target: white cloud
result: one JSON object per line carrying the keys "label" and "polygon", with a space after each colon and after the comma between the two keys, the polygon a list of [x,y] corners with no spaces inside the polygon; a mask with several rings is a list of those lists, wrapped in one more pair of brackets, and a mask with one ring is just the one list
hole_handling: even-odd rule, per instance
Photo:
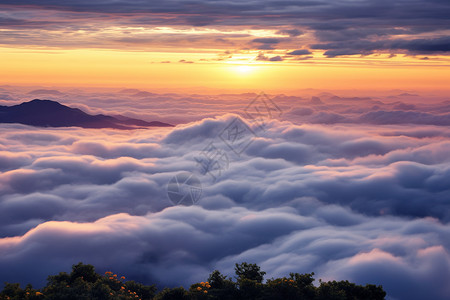
{"label": "white cloud", "polygon": [[[383,284],[392,299],[422,299],[425,294],[435,299],[448,299],[450,292],[443,282],[449,279],[450,226],[449,189],[450,168],[448,155],[450,131],[447,127],[399,125],[310,124],[295,125],[288,121],[270,121],[262,131],[251,123],[247,123],[257,134],[239,157],[217,136],[237,115],[227,114],[172,128],[127,131],[66,128],[36,128],[19,125],[0,125],[0,268],[9,272],[0,274],[0,281],[16,281],[42,284],[47,275],[63,270],[80,261],[96,265],[100,271],[112,270],[132,279],[164,285],[188,284],[205,278],[212,269],[218,268],[230,274],[235,262],[246,261],[259,263],[270,277],[285,275],[289,272],[314,272],[324,279],[347,279],[362,283]],[[175,174],[185,171],[192,172],[201,180],[203,187],[202,197],[195,207],[172,206],[167,196],[166,185]],[[208,174],[202,175],[195,158],[212,141],[229,156],[229,167],[214,181]]]}

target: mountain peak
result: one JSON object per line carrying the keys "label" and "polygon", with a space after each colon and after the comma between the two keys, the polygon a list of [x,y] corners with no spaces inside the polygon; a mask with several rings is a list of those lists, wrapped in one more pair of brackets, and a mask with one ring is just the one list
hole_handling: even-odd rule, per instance
{"label": "mountain peak", "polygon": [[70,109],[70,107],[68,107],[58,102],[53,100],[49,100],[33,99],[33,100],[19,104],[21,106],[27,106],[46,107],[66,107]]}
{"label": "mountain peak", "polygon": [[58,102],[53,100],[39,99],[34,99],[32,100],[27,102],[23,102],[22,104],[33,103],[50,103],[59,105],[63,105]]}
{"label": "mountain peak", "polygon": [[142,120],[127,118],[120,118],[104,115],[91,115],[86,113],[79,109],[66,106],[56,101],[48,100],[35,99],[30,101],[21,103],[22,104],[11,106],[0,106],[0,123],[19,123],[27,125],[49,127],[71,127],[73,126],[87,128],[103,128],[126,129],[133,129],[151,127],[169,127],[173,125],[160,122],[147,122]]}

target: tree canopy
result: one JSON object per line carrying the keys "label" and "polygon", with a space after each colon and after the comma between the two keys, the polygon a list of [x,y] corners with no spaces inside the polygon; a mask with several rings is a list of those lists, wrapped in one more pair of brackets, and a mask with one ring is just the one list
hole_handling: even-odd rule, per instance
{"label": "tree canopy", "polygon": [[287,277],[267,279],[264,283],[266,272],[262,271],[258,265],[245,262],[235,265],[235,280],[222,274],[217,269],[211,273],[206,281],[192,284],[187,291],[184,287],[166,288],[158,291],[156,285],[147,285],[127,280],[122,276],[106,271],[102,276],[96,272],[94,266],[81,263],[72,266],[72,270],[70,274],[63,272],[48,277],[46,286],[40,289],[34,289],[30,284],[22,289],[18,283],[6,283],[0,294],[0,300],[42,300],[46,299],[53,300],[153,300],[265,300],[292,300],[296,299],[303,300],[383,300],[386,294],[382,287],[370,284],[364,286],[346,281],[332,281],[326,282],[320,281],[318,286],[314,285],[314,273],[301,274],[297,273],[290,273]]}

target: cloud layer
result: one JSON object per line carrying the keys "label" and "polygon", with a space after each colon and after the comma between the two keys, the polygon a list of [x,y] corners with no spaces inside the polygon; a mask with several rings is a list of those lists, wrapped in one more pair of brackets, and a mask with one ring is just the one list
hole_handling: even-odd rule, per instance
{"label": "cloud layer", "polygon": [[[282,119],[265,120],[264,125],[224,111],[239,111],[243,98],[253,95],[191,96],[146,94],[145,98],[188,103],[173,115],[179,119],[191,107],[201,108],[211,118],[200,118],[196,115],[186,116],[193,122],[175,127],[128,131],[36,128],[14,124],[0,124],[0,269],[9,271],[0,275],[0,281],[15,281],[41,284],[46,275],[61,271],[80,261],[94,264],[102,271],[111,270],[132,279],[163,285],[189,284],[205,278],[211,270],[218,268],[231,275],[234,262],[247,261],[260,264],[270,277],[284,275],[289,272],[314,272],[323,279],[348,279],[363,284],[368,283],[383,284],[391,299],[449,299],[450,291],[446,284],[450,278],[450,211],[449,207],[450,145],[445,103],[437,98],[432,102],[415,101],[416,96],[408,94],[385,97],[339,97],[327,94],[298,98],[280,95],[272,98],[283,111]],[[167,183],[179,172],[191,172],[200,179],[203,189],[201,198],[195,206],[173,206],[167,195]],[[213,174],[204,172],[198,159],[212,144],[226,156],[228,164]],[[245,146],[239,151],[230,150],[224,131],[232,123],[251,129],[239,138]],[[104,101],[111,96],[106,92],[90,99],[93,109],[117,112],[123,103]],[[124,97],[151,112],[149,117],[162,116],[165,112],[152,111],[152,100],[134,100],[138,91],[123,91]],[[219,114],[216,108],[207,107],[206,102],[215,97],[229,99]],[[22,94],[9,88],[3,88],[10,98],[19,99]],[[70,93],[63,91],[58,96],[70,101]],[[5,104],[17,101],[4,98]],[[83,102],[72,100],[80,108]]]}
{"label": "cloud layer", "polygon": [[[450,4],[446,1],[404,0],[400,2],[366,0],[356,1],[275,1],[263,0],[242,2],[238,1],[156,1],[146,2],[120,1],[104,1],[97,3],[86,1],[47,1],[2,1],[0,12],[1,41],[3,45],[44,45],[51,48],[99,48],[119,49],[180,48],[188,41],[192,48],[210,49],[210,42],[215,41],[215,48],[229,50],[279,50],[287,54],[301,45],[313,50],[319,50],[328,58],[346,55],[382,53],[417,55],[448,55],[450,43],[448,37]],[[60,38],[69,34],[71,38]]]}

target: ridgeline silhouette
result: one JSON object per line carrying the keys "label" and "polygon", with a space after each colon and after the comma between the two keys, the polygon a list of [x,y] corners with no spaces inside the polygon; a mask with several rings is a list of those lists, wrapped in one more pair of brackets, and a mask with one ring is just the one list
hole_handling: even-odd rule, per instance
{"label": "ridgeline silhouette", "polygon": [[71,126],[86,128],[102,128],[123,129],[123,130],[140,128],[155,127],[170,127],[174,125],[156,121],[148,122],[137,119],[129,118],[121,115],[111,116],[101,114],[95,115],[88,114],[79,109],[70,107],[63,105],[56,101],[35,99],[31,101],[12,106],[0,106],[0,123],[18,123],[28,125],[44,127],[73,127]]}

